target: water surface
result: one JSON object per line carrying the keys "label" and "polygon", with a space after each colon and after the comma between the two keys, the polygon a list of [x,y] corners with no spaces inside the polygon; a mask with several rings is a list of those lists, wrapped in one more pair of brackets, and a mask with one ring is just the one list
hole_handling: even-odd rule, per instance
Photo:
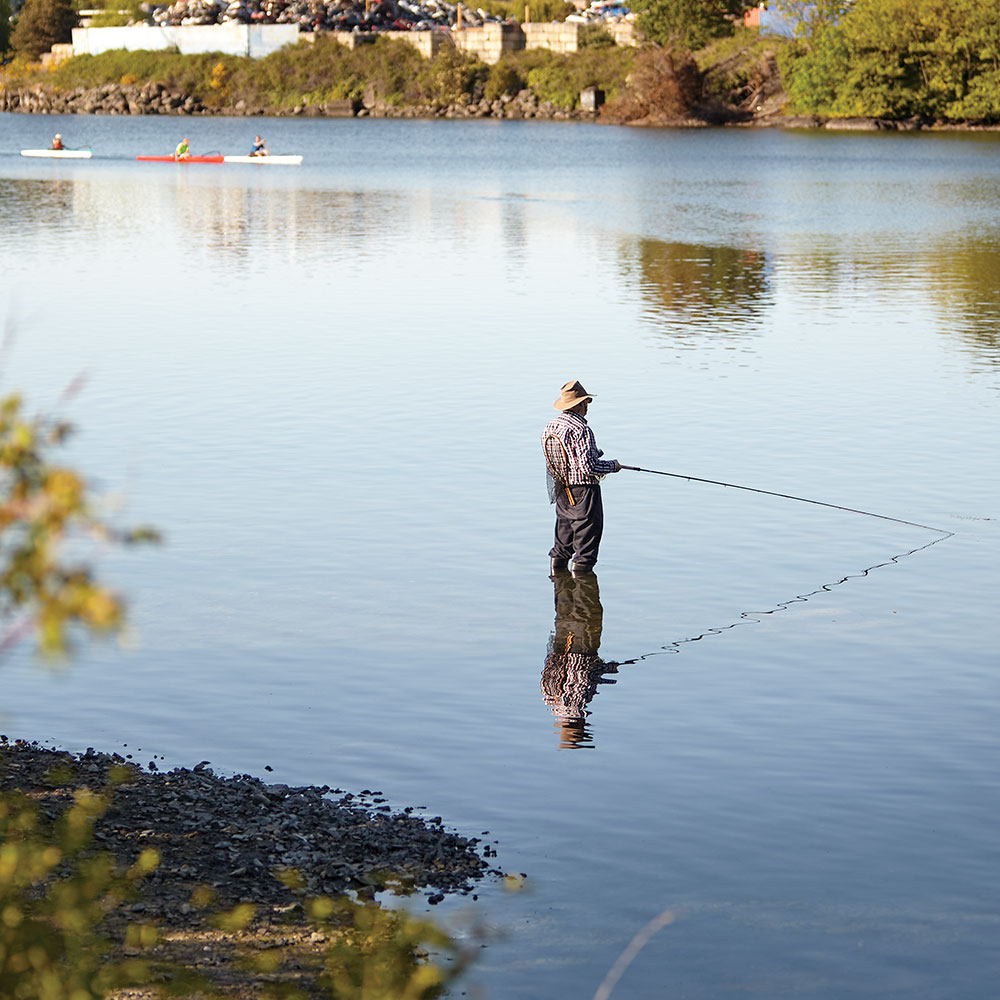
{"label": "water surface", "polygon": [[[169,539],[161,550],[107,555],[101,567],[130,597],[136,648],[84,645],[70,669],[47,673],[23,650],[3,662],[3,731],[79,750],[91,746],[189,766],[206,758],[222,773],[272,771],[276,781],[381,789],[395,806],[424,805],[462,832],[496,841],[502,868],[528,874],[528,890],[510,896],[497,885],[432,911],[457,917],[467,908],[500,932],[469,980],[490,998],[590,996],[636,930],[666,908],[677,914],[628,968],[615,997],[989,997],[999,974],[998,935],[996,586],[1000,151],[996,136],[633,130],[541,123],[0,117],[0,304],[15,329],[2,380],[45,408],[82,372],[86,387],[64,407],[81,428],[70,456],[123,505],[122,519],[157,523]],[[722,487],[624,472],[605,482],[607,525],[595,589],[558,595],[546,575],[551,526],[537,439],[561,384],[576,377],[597,395],[590,420],[609,458],[829,502],[941,528],[947,537],[922,528]],[[242,152],[258,130],[274,151],[304,154],[300,169],[136,164],[134,155],[172,149],[181,128],[198,151]],[[96,152],[91,162],[27,161],[17,150],[47,144],[53,131]]]}

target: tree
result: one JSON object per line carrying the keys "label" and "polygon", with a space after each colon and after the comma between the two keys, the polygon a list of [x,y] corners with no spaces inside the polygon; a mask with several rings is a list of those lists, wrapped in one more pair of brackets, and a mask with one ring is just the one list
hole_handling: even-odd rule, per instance
{"label": "tree", "polygon": [[975,0],[856,0],[839,22],[818,25],[806,40],[783,56],[782,70],[792,107],[801,111],[838,116],[862,116],[896,119],[918,116],[934,119],[1000,121],[1000,16],[992,5],[984,5]]}
{"label": "tree", "polygon": [[801,36],[810,37],[820,28],[838,23],[854,4],[855,0],[773,0],[774,8],[796,25],[796,33]]}
{"label": "tree", "polygon": [[748,0],[634,0],[630,7],[639,14],[637,26],[649,40],[664,45],[678,45],[694,50],[702,48],[714,38],[732,34],[734,23],[742,17],[744,11],[755,4]]}
{"label": "tree", "polygon": [[11,38],[12,47],[17,54],[36,59],[55,44],[70,42],[72,38],[72,28],[77,24],[77,16],[69,0],[27,0],[21,12]]}
{"label": "tree", "polygon": [[11,25],[10,21],[12,12],[9,0],[0,0],[0,58],[8,51],[10,45]]}

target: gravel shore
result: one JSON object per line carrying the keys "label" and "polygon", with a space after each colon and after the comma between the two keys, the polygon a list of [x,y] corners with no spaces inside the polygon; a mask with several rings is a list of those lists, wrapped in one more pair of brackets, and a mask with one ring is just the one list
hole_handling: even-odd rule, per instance
{"label": "gravel shore", "polygon": [[[160,866],[143,881],[142,901],[129,903],[116,922],[149,921],[165,929],[166,957],[206,971],[232,998],[257,995],[235,960],[240,949],[281,946],[299,955],[293,963],[299,969],[324,948],[326,938],[303,918],[302,898],[350,893],[369,899],[389,883],[423,894],[431,905],[451,894],[470,894],[483,876],[501,874],[484,859],[496,853],[478,837],[468,838],[446,830],[440,817],[422,818],[413,807],[394,812],[377,791],[353,793],[325,786],[293,786],[267,783],[251,775],[217,776],[206,763],[164,772],[144,769],[120,755],[88,751],[78,755],[0,736],[0,792],[18,790],[32,797],[45,821],[55,819],[72,801],[75,789],[107,790],[111,768],[126,780],[115,787],[110,807],[94,824],[94,848],[112,853],[124,867],[132,864],[143,849],[154,846],[160,853]],[[247,902],[257,904],[258,917],[241,935],[205,931],[205,914],[190,903],[195,889],[210,889],[216,910]],[[298,872],[300,887],[294,892],[274,875],[288,869]]]}

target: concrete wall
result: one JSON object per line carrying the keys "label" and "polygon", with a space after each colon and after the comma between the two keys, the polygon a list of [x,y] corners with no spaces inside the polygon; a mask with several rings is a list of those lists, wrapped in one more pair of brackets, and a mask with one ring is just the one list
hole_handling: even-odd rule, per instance
{"label": "concrete wall", "polygon": [[374,43],[377,36],[374,32],[357,32],[341,30],[314,32],[299,31],[299,40],[310,44],[315,44],[317,38],[331,38],[340,44],[352,50],[362,45]]}
{"label": "concrete wall", "polygon": [[74,55],[74,49],[72,44],[65,44],[57,43],[52,46],[50,51],[41,54],[41,62],[44,67],[49,68],[54,68]]}
{"label": "concrete wall", "polygon": [[175,48],[183,54],[215,52],[261,58],[287,45],[297,43],[299,39],[298,26],[293,24],[265,25],[223,24],[225,25],[169,26],[159,27],[147,25],[122,27],[88,28],[74,28],[72,33],[74,55],[97,54],[114,49],[139,50],[162,50]]}
{"label": "concrete wall", "polygon": [[574,53],[579,50],[579,36],[582,25],[578,22],[540,22],[538,23],[527,23],[521,26],[525,37],[525,49],[545,48],[561,54]]}
{"label": "concrete wall", "polygon": [[452,32],[455,44],[460,51],[476,56],[487,64],[495,64],[505,52],[517,51],[525,48],[525,36],[520,25],[511,24],[487,23],[476,27],[466,27]]}
{"label": "concrete wall", "polygon": [[[215,52],[261,58],[287,45],[315,41],[316,33],[299,31],[296,25],[250,25],[225,24],[215,25],[155,27],[147,25],[140,26],[73,29],[73,54],[96,54],[113,49],[142,50],[162,50],[174,48],[184,54]],[[453,46],[490,64],[496,63],[504,53],[530,48],[546,48],[559,53],[578,52],[581,24],[574,22],[550,23],[506,24],[492,23],[458,29],[440,28],[429,31],[394,32],[390,36],[407,42],[427,58],[433,58],[445,46]],[[619,45],[635,45],[634,25],[624,22],[605,26]],[[374,33],[329,32],[339,43],[351,47],[375,41]]]}
{"label": "concrete wall", "polygon": [[412,46],[426,58],[434,58],[444,46],[454,46],[455,42],[452,31],[448,28],[439,28],[428,31],[419,31],[399,32],[398,37]]}
{"label": "concrete wall", "polygon": [[605,28],[615,41],[616,45],[626,47],[634,47],[639,44],[640,34],[634,23],[630,21],[609,21],[604,26]]}

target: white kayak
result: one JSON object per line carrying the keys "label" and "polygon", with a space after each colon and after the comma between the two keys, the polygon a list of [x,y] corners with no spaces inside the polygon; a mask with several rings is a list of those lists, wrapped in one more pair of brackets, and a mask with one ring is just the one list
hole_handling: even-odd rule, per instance
{"label": "white kayak", "polygon": [[250,163],[264,165],[298,165],[302,163],[303,155],[290,155],[274,154],[263,156],[237,155],[228,155],[224,156],[224,162],[229,163]]}
{"label": "white kayak", "polygon": [[83,159],[92,157],[92,151],[81,149],[62,149],[58,150],[48,149],[21,149],[21,156],[28,157],[69,158]]}

